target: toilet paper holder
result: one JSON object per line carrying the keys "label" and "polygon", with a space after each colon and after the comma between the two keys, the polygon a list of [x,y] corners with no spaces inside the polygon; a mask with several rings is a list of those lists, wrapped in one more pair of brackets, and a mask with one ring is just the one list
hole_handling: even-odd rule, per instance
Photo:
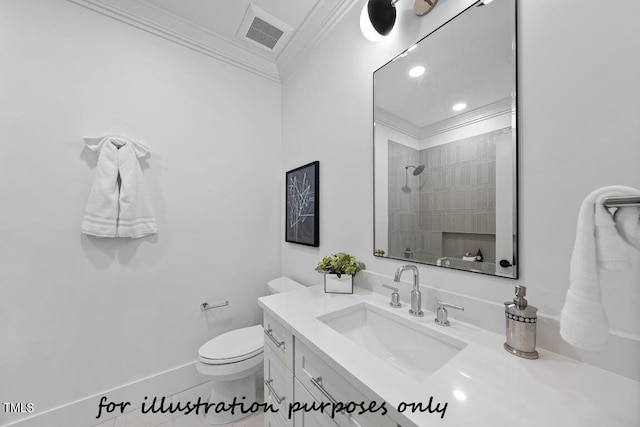
{"label": "toilet paper holder", "polygon": [[200,306],[201,310],[204,311],[208,310],[222,307],[230,305],[228,300],[222,303],[214,304],[215,305],[210,305],[206,302],[203,302]]}

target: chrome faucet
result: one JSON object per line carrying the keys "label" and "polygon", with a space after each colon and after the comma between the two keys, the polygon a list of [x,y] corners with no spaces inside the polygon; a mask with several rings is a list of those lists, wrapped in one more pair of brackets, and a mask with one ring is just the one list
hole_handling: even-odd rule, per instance
{"label": "chrome faucet", "polygon": [[418,268],[413,265],[406,265],[399,267],[396,271],[394,281],[399,284],[402,273],[407,270],[411,270],[413,273],[413,289],[411,292],[411,308],[409,309],[409,313],[414,316],[421,317],[425,315],[421,309],[421,293],[419,289],[419,275]]}
{"label": "chrome faucet", "polygon": [[446,309],[447,307],[464,311],[464,307],[455,305],[450,303],[439,301],[437,304],[435,323],[441,326],[450,326],[450,322],[448,320],[448,313]]}

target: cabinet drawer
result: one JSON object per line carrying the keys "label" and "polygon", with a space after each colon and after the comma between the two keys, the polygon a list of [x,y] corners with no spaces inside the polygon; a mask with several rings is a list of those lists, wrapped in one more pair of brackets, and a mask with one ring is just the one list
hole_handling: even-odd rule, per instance
{"label": "cabinet drawer", "polygon": [[[311,411],[312,405],[316,400],[311,395],[297,379],[294,382],[294,390],[295,402],[301,405],[299,411],[293,413],[294,423],[295,427],[337,427],[337,424],[326,414],[319,411]],[[303,406],[305,403],[310,410],[305,411]]]}
{"label": "cabinet drawer", "polygon": [[264,415],[264,427],[289,427],[285,423],[280,414],[280,413],[265,412]]}
{"label": "cabinet drawer", "polygon": [[291,371],[287,369],[282,360],[274,354],[273,350],[269,346],[265,346],[264,351],[264,397],[265,403],[278,409],[278,413],[273,413],[273,417],[281,417],[281,423],[286,426],[293,426],[292,420],[287,420],[287,416],[289,404],[293,401],[293,375]]}
{"label": "cabinet drawer", "polygon": [[[380,409],[384,401],[377,401],[371,406],[372,402],[316,355],[299,341],[296,341],[295,376],[300,382],[318,402],[339,403],[346,405],[352,402],[356,404],[355,408],[351,405],[353,411],[341,413],[335,412],[333,420],[341,427],[367,426],[386,427],[397,427],[397,423],[387,416],[383,414],[387,411]],[[362,414],[358,415],[362,408],[371,410]],[[388,404],[384,404],[386,409],[390,409]],[[331,414],[331,406],[327,409]],[[377,412],[371,412],[377,408]]]}
{"label": "cabinet drawer", "polygon": [[293,335],[285,328],[266,313],[264,315],[265,347],[270,347],[273,351],[275,355],[281,359],[289,370],[293,371],[294,345]]}

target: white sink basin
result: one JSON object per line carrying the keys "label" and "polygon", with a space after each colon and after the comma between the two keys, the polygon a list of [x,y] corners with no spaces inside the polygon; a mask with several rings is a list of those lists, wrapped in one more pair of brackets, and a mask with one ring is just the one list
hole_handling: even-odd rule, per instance
{"label": "white sink basin", "polygon": [[400,371],[413,380],[419,383],[424,382],[429,376],[465,347],[466,343],[437,332],[429,328],[406,319],[367,303],[361,303],[353,306],[318,317],[318,319],[356,344]]}

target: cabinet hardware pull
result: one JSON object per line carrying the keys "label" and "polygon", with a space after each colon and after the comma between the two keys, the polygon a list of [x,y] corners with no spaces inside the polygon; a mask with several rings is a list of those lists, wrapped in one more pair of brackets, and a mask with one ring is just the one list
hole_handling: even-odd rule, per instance
{"label": "cabinet hardware pull", "polygon": [[285,341],[283,341],[279,342],[272,334],[272,330],[270,327],[269,329],[265,329],[264,332],[273,342],[275,345],[283,351],[285,351]]}
{"label": "cabinet hardware pull", "polygon": [[277,403],[277,404],[281,404],[281,402],[285,400],[285,396],[281,397],[278,396],[272,385],[273,379],[268,379],[270,380],[265,380],[264,383],[267,387],[275,399]]}
{"label": "cabinet hardware pull", "polygon": [[[319,376],[316,378],[311,378],[310,380],[313,385],[320,390],[321,393],[334,405],[338,405],[338,402],[323,388],[322,383],[322,378],[323,377]],[[345,410],[342,410],[338,412],[342,413],[340,414],[346,415]]]}

